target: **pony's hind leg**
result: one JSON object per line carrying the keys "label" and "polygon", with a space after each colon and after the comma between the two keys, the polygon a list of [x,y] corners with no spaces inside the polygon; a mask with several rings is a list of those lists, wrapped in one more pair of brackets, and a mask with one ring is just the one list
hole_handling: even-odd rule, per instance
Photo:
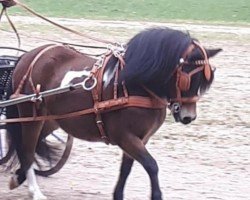
{"label": "pony's hind leg", "polygon": [[[25,181],[27,176],[29,182],[30,181],[31,181],[31,185],[35,184],[36,185],[35,189],[39,188],[35,180],[35,176],[33,170],[32,165],[34,161],[34,157],[37,144],[40,133],[44,123],[43,121],[40,121],[36,122],[28,122],[22,123],[22,134],[21,141],[15,141],[21,143],[21,148],[19,154],[20,167],[16,172],[15,176],[11,178],[10,185],[10,189],[13,189],[17,187]],[[27,103],[18,106],[20,117],[31,116],[33,115],[33,105],[29,103]],[[35,111],[39,115],[43,115],[47,112],[43,109],[42,108]],[[36,199],[36,193],[34,193],[33,198]],[[44,195],[39,195],[37,196],[41,197]],[[45,199],[43,198],[37,198],[40,199]],[[36,191],[41,191],[39,190],[41,189],[37,190]]]}
{"label": "pony's hind leg", "polygon": [[136,136],[132,134],[125,136],[121,139],[121,143],[119,145],[128,155],[132,157],[140,163],[144,168],[148,174],[150,179],[151,185],[151,200],[162,200],[162,196],[159,185],[158,174],[158,167],[157,163],[147,150],[142,140]]}
{"label": "pony's hind leg", "polygon": [[36,122],[32,123],[26,123],[22,125],[22,134],[21,141],[18,141],[22,143],[21,147],[23,148],[19,149],[22,151],[17,155],[20,155],[19,159],[20,163],[20,167],[16,172],[15,176],[11,179],[10,185],[10,189],[13,189],[17,187],[23,183],[26,179],[26,173],[33,163],[34,159],[35,150],[39,135],[38,131],[40,131],[42,127],[42,126],[41,122]]}
{"label": "pony's hind leg", "polygon": [[32,165],[27,172],[27,177],[29,193],[30,196],[33,197],[33,200],[45,200],[47,199],[46,196],[43,195],[37,183],[35,173]]}
{"label": "pony's hind leg", "polygon": [[114,193],[114,200],[122,200],[123,198],[123,194],[124,188],[127,178],[130,173],[134,160],[134,159],[129,156],[125,153],[123,153],[123,156],[121,165],[119,178],[117,183],[116,186]]}

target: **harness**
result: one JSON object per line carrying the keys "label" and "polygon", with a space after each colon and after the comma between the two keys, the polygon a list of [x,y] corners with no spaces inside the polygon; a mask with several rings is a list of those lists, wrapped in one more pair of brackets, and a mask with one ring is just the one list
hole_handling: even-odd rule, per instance
{"label": "harness", "polygon": [[[178,102],[181,106],[182,103],[192,103],[197,102],[200,98],[200,96],[186,97],[182,97],[181,92],[185,92],[189,90],[191,85],[191,79],[193,75],[201,71],[203,71],[205,77],[208,82],[211,78],[211,75],[212,71],[211,66],[209,63],[208,56],[205,50],[198,42],[194,41],[193,42],[187,49],[180,60],[180,62],[176,69],[177,70],[173,73],[176,73],[176,98],[175,98],[168,100],[172,103]],[[187,60],[187,58],[196,47],[198,47],[201,51],[204,57],[204,60],[196,61],[196,63],[195,64],[199,66],[188,73],[183,71],[184,66],[189,64]]]}
{"label": "harness", "polygon": [[[125,61],[120,53],[116,51],[111,51],[107,54],[106,54],[101,62],[97,62],[92,69],[90,75],[86,80],[88,81],[92,79],[93,82],[91,86],[87,89],[86,84],[87,83],[85,80],[84,85],[85,89],[89,90],[91,90],[93,99],[96,118],[96,123],[100,133],[102,139],[108,144],[109,140],[106,133],[105,134],[104,124],[102,120],[102,116],[101,114],[105,111],[109,111],[114,109],[116,110],[121,109],[127,107],[138,107],[154,109],[165,109],[168,103],[166,100],[158,99],[156,95],[150,92],[151,97],[133,96],[129,96],[124,80],[122,83],[122,89],[123,97],[118,97],[118,81],[119,71],[123,69],[125,65]],[[113,55],[118,59],[118,66],[115,72],[113,92],[113,99],[107,100],[102,101],[102,84],[104,72],[106,68],[107,64]],[[93,87],[95,84],[96,83],[96,87]]]}
{"label": "harness", "polygon": [[[150,97],[134,96],[129,96],[127,89],[124,81],[122,84],[123,96],[118,98],[118,79],[119,71],[124,68],[125,63],[123,59],[121,54],[110,51],[94,64],[89,76],[83,81],[83,89],[91,91],[94,104],[93,108],[86,109],[70,113],[59,115],[37,116],[34,111],[32,117],[27,117],[7,119],[4,120],[5,123],[40,121],[53,120],[62,119],[84,115],[94,113],[96,116],[96,123],[100,133],[101,137],[105,142],[105,143],[109,143],[107,135],[104,129],[104,125],[102,119],[102,113],[110,112],[112,111],[130,107],[137,107],[155,109],[166,109],[168,102],[165,100],[158,98],[154,93],[150,93]],[[106,68],[108,62],[112,56],[113,54],[118,58],[119,66],[116,70],[115,74],[115,78],[113,92],[113,99],[107,100],[102,100],[102,84],[104,72]],[[35,94],[39,97],[40,87],[35,87],[31,76],[34,67],[36,63],[43,54],[48,51],[54,48],[58,47],[63,45],[49,45],[40,51],[30,64],[25,74],[21,80],[16,90],[10,98],[16,98],[22,96],[21,92],[27,80],[34,94]],[[36,102],[40,103],[39,102],[39,98],[33,104],[35,111]]]}
{"label": "harness", "polygon": [[[35,112],[32,117],[28,117],[8,119],[4,120],[5,123],[39,121],[63,119],[73,117],[94,113],[96,117],[94,117],[102,139],[109,144],[109,140],[106,133],[105,134],[104,124],[102,120],[102,114],[108,112],[130,107],[136,107],[154,109],[166,109],[167,105],[172,102],[185,103],[193,103],[199,101],[199,96],[189,97],[182,97],[180,92],[189,90],[192,75],[204,70],[204,74],[207,80],[210,80],[211,74],[211,67],[208,61],[208,57],[203,47],[196,42],[190,45],[183,55],[180,63],[177,67],[175,72],[177,77],[176,86],[176,98],[172,99],[168,101],[159,97],[146,87],[142,85],[142,88],[149,93],[150,97],[134,96],[129,96],[125,83],[126,82],[122,82],[122,90],[123,96],[118,98],[118,81],[119,71],[123,69],[125,65],[122,55],[116,51],[110,51],[94,64],[89,76],[83,81],[83,86],[84,90],[91,91],[94,104],[93,108],[90,108],[74,112],[59,115],[37,116]],[[113,92],[113,98],[108,100],[102,100],[102,94],[103,90],[102,85],[104,72],[110,59],[114,55],[118,60],[118,66],[115,72]],[[43,54],[49,50],[63,45],[49,45],[40,51],[30,64],[25,75],[20,82],[15,92],[12,97],[17,97],[21,95],[20,93],[23,88],[25,82],[28,80],[33,91],[39,97],[40,87],[35,87],[31,75],[32,75],[32,71],[36,63]],[[205,58],[204,62],[200,63],[202,65],[188,73],[182,71],[187,57],[196,47],[200,48]],[[34,104],[34,109],[35,111],[36,100]]]}

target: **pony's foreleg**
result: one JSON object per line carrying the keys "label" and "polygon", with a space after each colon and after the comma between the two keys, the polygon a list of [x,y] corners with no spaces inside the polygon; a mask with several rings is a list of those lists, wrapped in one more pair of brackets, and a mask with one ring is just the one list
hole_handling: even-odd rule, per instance
{"label": "pony's foreleg", "polygon": [[121,165],[119,178],[115,188],[114,195],[114,200],[122,200],[123,198],[123,194],[124,188],[127,178],[130,173],[134,160],[134,159],[130,157],[125,153],[123,153],[123,156]]}
{"label": "pony's foreleg", "polygon": [[45,200],[47,199],[46,196],[43,195],[37,183],[37,182],[36,178],[35,173],[32,165],[27,172],[27,175],[26,173],[28,184],[29,194],[33,199],[34,200]]}
{"label": "pony's foreleg", "polygon": [[121,139],[121,144],[118,145],[129,155],[139,162],[144,168],[148,174],[151,182],[151,199],[154,200],[162,200],[162,196],[161,191],[159,186],[158,173],[158,167],[157,163],[147,150],[142,140],[136,136],[131,134],[128,137]]}

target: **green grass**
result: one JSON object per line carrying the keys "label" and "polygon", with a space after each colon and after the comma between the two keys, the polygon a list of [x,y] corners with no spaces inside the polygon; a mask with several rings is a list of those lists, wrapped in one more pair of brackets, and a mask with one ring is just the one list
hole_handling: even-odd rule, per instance
{"label": "green grass", "polygon": [[[22,2],[26,4],[36,11],[46,16],[73,18],[103,19],[116,20],[131,20],[154,21],[166,22],[179,20],[184,21],[188,20],[195,21],[217,22],[222,23],[250,23],[250,0],[83,0],[79,1],[73,0],[44,0],[40,1],[36,0],[22,0]],[[22,15],[26,14],[21,10],[23,9],[11,8],[11,14]]]}

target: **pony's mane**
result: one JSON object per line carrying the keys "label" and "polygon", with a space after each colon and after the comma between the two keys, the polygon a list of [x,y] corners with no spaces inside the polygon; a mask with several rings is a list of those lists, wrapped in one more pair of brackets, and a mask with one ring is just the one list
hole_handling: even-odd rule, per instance
{"label": "pony's mane", "polygon": [[184,33],[180,31],[167,28],[151,28],[139,33],[130,40],[127,45],[127,49],[124,57],[126,65],[120,76],[120,80],[125,80],[127,84],[134,84],[141,83],[145,84],[153,82],[154,83],[160,84],[163,86],[168,82],[180,59],[182,55],[192,41],[192,39],[189,34]]}

